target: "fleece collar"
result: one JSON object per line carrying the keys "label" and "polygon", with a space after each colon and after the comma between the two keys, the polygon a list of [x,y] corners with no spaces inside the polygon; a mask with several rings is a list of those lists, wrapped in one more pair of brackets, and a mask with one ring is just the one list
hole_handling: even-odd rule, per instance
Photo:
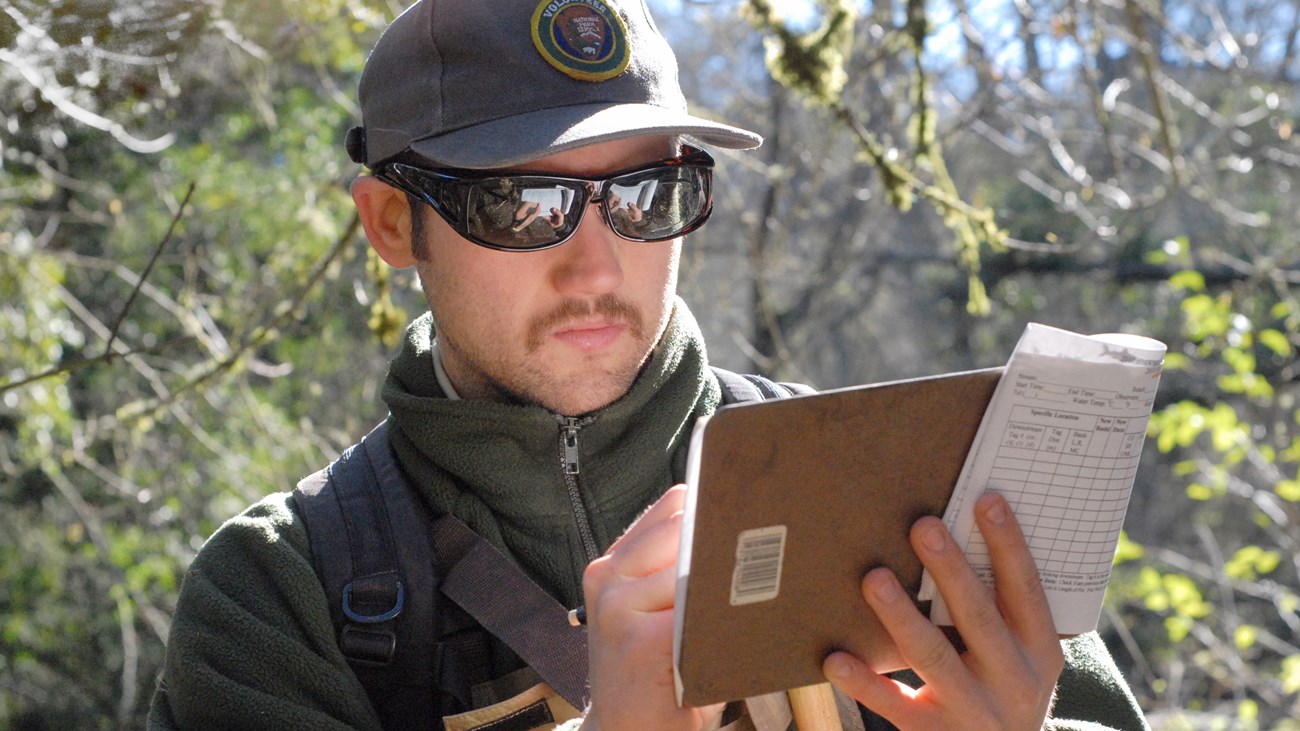
{"label": "fleece collar", "polygon": [[[695,419],[716,409],[721,393],[708,371],[706,354],[698,324],[680,299],[652,357],[627,394],[599,411],[572,421],[540,407],[446,398],[438,383],[434,362],[434,325],[428,313],[410,324],[403,348],[393,362],[382,392],[395,428],[390,436],[399,461],[432,511],[454,514],[521,564],[540,583],[561,601],[573,604],[581,601],[581,576],[587,562],[575,512],[586,514],[597,549],[603,552],[637,515],[666,489],[684,478],[686,448]],[[565,427],[577,427],[578,475],[566,479],[562,432]]]}

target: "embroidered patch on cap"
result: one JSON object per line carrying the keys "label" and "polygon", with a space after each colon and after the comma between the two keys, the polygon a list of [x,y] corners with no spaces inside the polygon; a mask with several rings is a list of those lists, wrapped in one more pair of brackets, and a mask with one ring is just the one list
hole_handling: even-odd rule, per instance
{"label": "embroidered patch on cap", "polygon": [[630,57],[626,27],[617,13],[602,0],[542,0],[535,11],[532,21],[532,34],[535,46],[542,57],[554,67],[572,78],[589,81],[603,81],[618,76],[626,69]]}

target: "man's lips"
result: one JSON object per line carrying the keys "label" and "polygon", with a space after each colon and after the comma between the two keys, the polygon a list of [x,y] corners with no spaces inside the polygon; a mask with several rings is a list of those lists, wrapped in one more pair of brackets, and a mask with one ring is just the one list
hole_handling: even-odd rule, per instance
{"label": "man's lips", "polygon": [[535,353],[547,343],[552,342],[577,348],[579,353],[589,353],[611,345],[624,333],[638,341],[645,339],[645,326],[642,315],[632,304],[609,292],[593,300],[566,299],[528,324],[526,346],[528,353]]}
{"label": "man's lips", "polygon": [[573,324],[566,325],[551,332],[553,337],[583,352],[593,352],[606,348],[619,338],[627,328],[624,324],[616,322],[605,322]]}

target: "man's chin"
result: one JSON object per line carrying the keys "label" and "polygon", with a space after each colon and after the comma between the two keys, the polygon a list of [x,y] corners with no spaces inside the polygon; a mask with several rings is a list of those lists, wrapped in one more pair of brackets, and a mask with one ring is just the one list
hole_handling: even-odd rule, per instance
{"label": "man's chin", "polygon": [[612,379],[599,379],[594,382],[590,380],[560,387],[544,397],[539,403],[547,409],[563,416],[575,417],[597,411],[613,403],[623,397],[631,387],[631,380],[623,382]]}
{"label": "man's chin", "polygon": [[534,402],[558,414],[566,416],[579,416],[599,410],[619,400],[628,393],[648,358],[644,358],[634,366],[626,364],[612,367],[589,362],[579,363],[552,373],[540,381],[532,394]]}
{"label": "man's chin", "polygon": [[564,357],[550,359],[550,372],[539,379],[537,391],[532,394],[537,403],[560,415],[575,416],[596,411],[622,398],[630,389],[649,358],[649,353],[632,352],[627,342],[622,347],[594,355],[580,355],[574,358],[572,353],[563,353]]}

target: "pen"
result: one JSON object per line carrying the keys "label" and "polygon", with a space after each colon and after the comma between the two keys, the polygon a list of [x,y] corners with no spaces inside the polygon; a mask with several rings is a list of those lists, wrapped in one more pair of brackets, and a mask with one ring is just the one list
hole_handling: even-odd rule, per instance
{"label": "pen", "polygon": [[586,613],[585,606],[580,606],[567,612],[567,616],[569,624],[574,627],[579,627],[586,624]]}

